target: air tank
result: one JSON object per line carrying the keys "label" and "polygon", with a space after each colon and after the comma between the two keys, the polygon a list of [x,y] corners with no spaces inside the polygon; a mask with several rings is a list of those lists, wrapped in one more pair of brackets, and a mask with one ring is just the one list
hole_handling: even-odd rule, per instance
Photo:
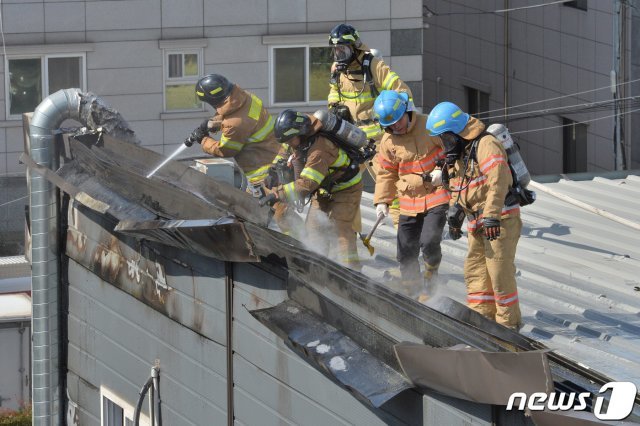
{"label": "air tank", "polygon": [[356,149],[364,148],[368,143],[367,137],[365,132],[356,126],[336,116],[336,115],[325,110],[319,110],[314,113],[314,117],[315,117],[322,122],[322,130],[333,134],[349,145]]}
{"label": "air tank", "polygon": [[531,176],[521,155],[518,147],[514,142],[507,129],[503,124],[492,124],[487,128],[487,132],[490,133],[501,142],[507,153],[509,162],[511,165],[516,175],[517,180],[521,187],[526,188],[531,180]]}

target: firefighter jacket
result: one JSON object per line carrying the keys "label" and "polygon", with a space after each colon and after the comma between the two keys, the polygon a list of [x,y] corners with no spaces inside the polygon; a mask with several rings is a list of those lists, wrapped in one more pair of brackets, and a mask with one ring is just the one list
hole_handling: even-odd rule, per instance
{"label": "firefighter jacket", "polygon": [[[312,141],[305,154],[298,148],[295,155],[305,155],[304,167],[295,181],[277,187],[278,198],[287,202],[294,202],[302,199],[320,189],[333,194],[353,187],[361,182],[362,174],[360,170],[350,178],[345,169],[350,165],[351,161],[347,153],[333,142],[320,134],[316,134],[309,137]],[[316,133],[323,125],[316,117],[309,115]]]}
{"label": "firefighter jacket", "polygon": [[262,182],[267,175],[272,162],[277,155],[280,145],[275,138],[273,131],[275,120],[263,106],[261,99],[235,85],[229,96],[220,107],[216,109],[218,116],[213,120],[220,120],[222,134],[219,140],[207,136],[201,142],[203,151],[217,157],[233,157],[244,173],[249,183],[254,184]]}
{"label": "firefighter jacket", "polygon": [[[469,232],[473,232],[482,226],[482,218],[486,217],[498,219],[520,215],[519,204],[505,205],[505,199],[512,185],[512,177],[506,152],[502,144],[493,135],[483,133],[485,126],[479,119],[472,117],[459,135],[467,141],[477,141],[477,145],[473,147],[473,143],[468,144],[462,159],[456,160],[453,173],[450,173],[450,187],[452,191],[451,204],[457,201],[467,214],[468,222],[467,227]],[[469,158],[466,174],[464,163],[467,158]],[[461,190],[459,200],[457,194],[454,190]],[[475,155],[470,156],[472,149],[475,150]]]}
{"label": "firefighter jacket", "polygon": [[378,93],[372,93],[370,86],[364,82],[364,73],[363,60],[369,49],[363,44],[357,58],[349,66],[345,72],[337,74],[337,78],[332,80],[330,84],[330,91],[328,97],[328,104],[340,103],[347,106],[356,125],[362,129],[370,139],[377,139],[383,134],[379,125],[373,122],[372,117],[373,103],[381,90],[392,90],[408,93],[411,104],[413,101],[411,91],[407,85],[382,60],[376,57],[371,57],[370,70],[374,87]]}
{"label": "firefighter jacket", "polygon": [[441,186],[435,187],[429,182],[424,182],[423,176],[434,170],[437,160],[443,158],[443,151],[439,138],[430,136],[425,130],[427,116],[413,111],[410,115],[411,120],[408,126],[407,133],[402,135],[385,133],[380,143],[378,158],[380,168],[376,180],[374,199],[374,204],[383,203],[390,205],[396,197],[396,191],[399,201],[400,215],[415,216],[439,205],[448,204],[450,197],[449,192]]}

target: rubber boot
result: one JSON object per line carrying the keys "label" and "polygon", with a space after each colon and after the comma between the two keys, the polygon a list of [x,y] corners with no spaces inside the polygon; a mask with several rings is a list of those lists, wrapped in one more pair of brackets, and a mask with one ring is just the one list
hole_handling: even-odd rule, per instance
{"label": "rubber boot", "polygon": [[424,288],[418,297],[418,301],[421,303],[425,303],[431,297],[435,294],[437,285],[439,264],[433,265],[425,264],[425,270],[423,275],[424,279]]}

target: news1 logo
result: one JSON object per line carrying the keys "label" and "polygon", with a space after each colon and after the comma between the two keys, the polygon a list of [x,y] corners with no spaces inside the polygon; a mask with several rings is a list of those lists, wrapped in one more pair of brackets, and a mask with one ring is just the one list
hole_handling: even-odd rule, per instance
{"label": "news1 logo", "polygon": [[[590,392],[573,393],[557,392],[548,393],[540,392],[533,393],[528,396],[522,392],[515,392],[509,398],[506,411],[517,409],[522,411],[526,408],[532,411],[541,411],[545,410],[554,411],[581,411],[587,409],[587,400],[592,396]],[[595,399],[593,410],[594,415],[600,420],[622,420],[628,417],[632,411],[637,392],[636,384],[629,382],[609,382],[601,387]],[[603,405],[605,398],[601,395],[611,390],[608,406],[604,410]]]}

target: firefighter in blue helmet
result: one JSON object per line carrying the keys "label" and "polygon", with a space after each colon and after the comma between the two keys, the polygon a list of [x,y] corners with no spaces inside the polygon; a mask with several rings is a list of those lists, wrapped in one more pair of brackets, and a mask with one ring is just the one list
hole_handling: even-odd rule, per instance
{"label": "firefighter in blue helmet", "polygon": [[512,329],[520,329],[521,317],[515,274],[515,253],[522,226],[519,203],[513,204],[507,196],[512,185],[512,177],[506,152],[500,141],[485,131],[485,125],[479,120],[466,114],[456,105],[450,102],[442,102],[434,107],[428,117],[426,128],[432,136],[439,136],[445,153],[447,170],[451,178],[449,186],[452,192],[451,205],[448,215],[449,231],[453,239],[460,238],[462,224],[466,215],[468,235],[468,250],[464,266],[468,306],[489,318]]}
{"label": "firefighter in blue helmet", "polygon": [[[436,162],[444,157],[439,138],[430,136],[424,130],[428,118],[424,115],[408,109],[408,98],[407,94],[384,89],[377,98],[374,104],[374,118],[385,131],[380,143],[378,156],[379,168],[375,189],[374,201],[378,215],[388,215],[389,205],[398,196],[400,213],[397,237],[397,258],[400,264],[401,282],[404,291],[414,297],[422,290],[418,297],[421,302],[433,294],[442,255],[440,244],[450,197],[448,191],[441,186],[441,172]],[[418,258],[421,251],[425,265],[425,272],[421,276]]]}

